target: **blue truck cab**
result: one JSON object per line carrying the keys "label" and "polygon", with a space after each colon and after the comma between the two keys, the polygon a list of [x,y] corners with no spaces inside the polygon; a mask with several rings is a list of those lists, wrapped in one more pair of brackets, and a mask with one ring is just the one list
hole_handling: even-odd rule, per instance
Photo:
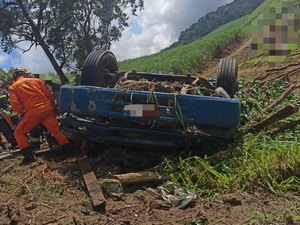
{"label": "blue truck cab", "polygon": [[[63,116],[61,120],[61,127],[63,131],[77,137],[90,139],[101,143],[106,142],[130,146],[145,147],[182,148],[201,139],[210,138],[222,140],[230,138],[235,128],[239,125],[240,113],[240,101],[235,96],[237,89],[237,67],[235,59],[221,59],[216,82],[211,82],[203,78],[190,76],[133,72],[118,72],[115,56],[109,51],[94,51],[87,58],[82,71],[81,84],[76,86],[65,85],[61,87],[59,99],[59,106]],[[125,90],[113,88],[120,79],[138,80],[143,79],[156,82],[162,81],[183,83],[192,85],[196,88],[216,94],[206,96],[138,90]]]}

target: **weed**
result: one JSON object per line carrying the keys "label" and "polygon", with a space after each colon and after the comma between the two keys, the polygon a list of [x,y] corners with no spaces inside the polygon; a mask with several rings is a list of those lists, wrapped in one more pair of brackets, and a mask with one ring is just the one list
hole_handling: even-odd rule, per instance
{"label": "weed", "polygon": [[256,187],[274,192],[299,191],[300,179],[300,158],[299,160],[300,148],[299,143],[295,142],[284,143],[278,139],[274,140],[268,137],[260,135],[256,136],[251,135],[239,146],[232,150],[231,154],[220,164],[212,165],[209,163],[210,159],[206,158],[203,159],[195,156],[184,159],[180,157],[177,162],[169,159],[165,161],[165,171],[171,174],[172,181],[176,184],[186,188],[190,190],[204,194],[209,195],[219,192],[234,190],[252,190]]}
{"label": "weed", "polygon": [[10,185],[15,184],[18,180],[19,179],[15,176],[7,173],[7,174],[2,175],[0,179],[0,186],[3,187],[1,186],[5,187],[6,185]]}
{"label": "weed", "polygon": [[274,224],[279,225],[294,224],[298,224],[300,221],[300,215],[299,217],[300,211],[300,207],[299,203],[293,203],[287,202],[286,201],[285,206],[281,213],[275,212],[266,212],[263,206],[261,206],[261,211],[259,212],[254,212],[253,217],[250,222],[247,223],[247,225],[265,225]]}

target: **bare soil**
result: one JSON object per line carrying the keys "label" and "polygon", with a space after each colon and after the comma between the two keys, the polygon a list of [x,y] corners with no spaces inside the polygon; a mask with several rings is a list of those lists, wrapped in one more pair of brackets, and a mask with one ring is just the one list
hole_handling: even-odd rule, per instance
{"label": "bare soil", "polygon": [[[153,191],[159,184],[147,184],[131,186],[124,186],[124,196],[120,199],[113,199],[106,195],[106,206],[104,211],[93,211],[90,200],[83,184],[80,171],[76,163],[76,158],[71,156],[65,157],[40,157],[43,162],[35,167],[19,165],[22,157],[3,159],[0,164],[0,221],[0,225],[19,224],[92,224],[168,224],[177,225],[195,221],[208,220],[209,224],[245,224],[255,219],[256,213],[279,214],[284,211],[287,203],[296,201],[296,197],[289,197],[275,196],[268,193],[244,193],[240,192],[228,193],[209,199],[198,196],[195,201],[183,209],[172,207]],[[90,155],[92,165],[99,181],[112,173],[127,172],[149,167],[154,163],[159,163],[158,158],[162,156],[159,152],[153,155],[157,158],[149,163],[146,155],[142,158],[140,152],[134,151],[127,157],[132,159],[132,163],[127,164],[122,160],[114,158],[108,151]],[[122,154],[122,148],[117,148],[118,154]],[[139,158],[140,165],[134,158]]]}

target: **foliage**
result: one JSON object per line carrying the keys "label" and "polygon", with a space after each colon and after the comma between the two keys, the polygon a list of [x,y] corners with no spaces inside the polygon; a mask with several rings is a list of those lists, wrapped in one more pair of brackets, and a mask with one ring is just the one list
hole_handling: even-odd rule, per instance
{"label": "foliage", "polygon": [[207,37],[193,43],[175,48],[166,50],[156,54],[139,58],[132,60],[127,60],[120,63],[120,69],[125,71],[132,70],[154,72],[169,72],[180,73],[182,74],[196,72],[201,68],[206,60],[209,60],[215,57],[219,57],[221,49],[227,46],[231,43],[241,39],[239,29],[235,29],[241,21],[236,21],[236,23],[232,23],[229,30],[224,32],[221,31],[212,36]]}
{"label": "foliage", "polygon": [[193,24],[187,29],[180,34],[178,42],[174,43],[171,47],[175,47],[179,45],[186,44],[202,38],[220,26],[229,22],[235,20],[244,16],[250,13],[261,4],[264,0],[250,0],[252,1],[244,0],[235,0],[229,4],[219,7],[216,11],[208,13],[204,17],[200,18],[197,22]]}
{"label": "foliage", "polygon": [[0,68],[0,80],[2,80],[4,84],[4,86],[8,86],[12,81],[12,77],[13,76],[9,75],[13,73],[9,73],[12,71],[7,72],[4,70]]}
{"label": "foliage", "polygon": [[[62,0],[32,1],[10,0],[0,0],[0,13],[2,17],[0,21],[0,45],[5,52],[9,52],[16,48],[21,49],[25,52],[29,50],[34,46],[41,46],[63,83],[68,82],[63,72],[62,68],[70,68],[76,63],[77,67],[81,67],[86,56],[94,49],[109,48],[110,42],[119,38],[123,29],[128,26],[127,21],[129,18],[129,14],[136,15],[137,10],[143,7],[143,0],[117,0],[113,1],[79,0]],[[25,42],[25,47],[29,42],[29,47],[24,49],[22,43]]]}
{"label": "foliage", "polygon": [[[280,80],[274,82],[272,88],[267,87],[269,86],[261,87],[259,86],[256,80],[248,82],[247,86],[242,90],[240,94],[241,104],[241,125],[246,125],[250,120],[255,118],[259,116],[263,116],[263,111],[262,109],[266,107],[277,99],[287,88],[288,83],[284,81]],[[295,95],[289,95],[280,105],[276,106],[274,110],[279,109],[283,104],[288,103],[299,106],[300,108],[300,103],[299,98],[295,97]]]}
{"label": "foliage", "polygon": [[295,224],[299,224],[300,220],[299,211],[300,213],[300,207],[299,202],[297,203],[293,203],[286,201],[285,204],[283,211],[274,213],[265,212],[264,206],[261,206],[261,212],[255,212],[255,213],[252,219],[247,223],[244,225],[265,225],[274,224],[278,225]]}
{"label": "foliage", "polygon": [[262,4],[253,11],[252,14],[245,16],[221,26],[204,37],[200,39],[185,45],[181,45],[175,48],[167,49],[155,54],[121,62],[119,64],[120,70],[124,71],[137,70],[135,71],[158,72],[169,72],[185,74],[190,73],[199,72],[202,68],[206,61],[214,58],[218,58],[222,57],[222,49],[228,46],[229,44],[237,42],[245,36],[250,35],[252,31],[251,26],[252,23],[257,20],[258,16],[267,9],[269,8],[270,4],[276,3],[276,0],[265,0]]}
{"label": "foliage", "polygon": [[165,161],[164,170],[170,173],[173,182],[184,187],[199,193],[207,195],[211,195],[225,191],[238,190],[254,190],[260,188],[274,192],[280,191],[284,192],[290,190],[299,191],[300,180],[299,178],[300,160],[298,156],[300,153],[299,138],[294,138],[287,141],[278,139],[274,140],[266,136],[262,135],[254,136],[250,135],[241,143],[236,147],[235,145],[231,146],[231,154],[221,163],[218,162],[212,163],[213,159],[209,158],[202,159],[196,156],[184,159],[180,158],[176,162],[169,159]]}
{"label": "foliage", "polygon": [[[228,191],[237,190],[251,190],[262,189],[274,192],[299,191],[300,179],[300,158],[298,157],[300,153],[300,128],[299,126],[291,130],[283,132],[274,137],[270,137],[262,131],[258,134],[245,133],[237,134],[234,142],[227,149],[228,154],[224,160],[220,161],[219,159],[212,157],[201,158],[196,156],[186,158],[180,157],[176,159],[167,158],[163,165],[163,170],[171,175],[173,182],[184,187],[204,195],[208,196]],[[278,98],[286,89],[284,81],[275,81],[272,86],[264,87],[259,86],[255,81],[251,81],[245,88],[240,96],[242,104],[242,108],[243,128],[248,125],[249,121],[263,114],[262,109]],[[283,104],[291,103],[300,107],[300,95],[295,93],[288,97],[279,105],[275,109],[282,107]],[[300,113],[296,113],[285,120],[300,118]],[[199,151],[199,149],[194,149],[194,152]]]}

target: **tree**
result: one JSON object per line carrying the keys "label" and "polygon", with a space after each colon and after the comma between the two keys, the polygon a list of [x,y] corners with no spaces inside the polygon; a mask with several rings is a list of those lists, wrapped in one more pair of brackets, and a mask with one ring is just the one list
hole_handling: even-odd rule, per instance
{"label": "tree", "polygon": [[[20,49],[24,52],[28,51],[34,46],[41,46],[60,78],[63,84],[69,82],[63,71],[63,67],[69,69],[75,64],[77,68],[81,68],[86,57],[93,49],[109,49],[111,41],[117,40],[121,37],[121,33],[128,25],[127,21],[130,15],[135,15],[138,10],[142,9],[143,5],[143,0],[0,0],[0,13],[1,17],[0,24],[0,46],[4,51],[8,53],[15,49]],[[25,49],[20,46],[21,42],[26,42],[31,43],[29,47]]]}

